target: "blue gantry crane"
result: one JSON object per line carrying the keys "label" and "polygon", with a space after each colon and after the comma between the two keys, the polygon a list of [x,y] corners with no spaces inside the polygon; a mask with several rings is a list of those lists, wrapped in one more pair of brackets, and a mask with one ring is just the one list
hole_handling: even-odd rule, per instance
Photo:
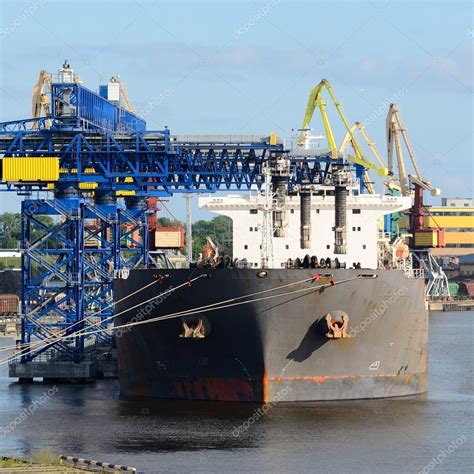
{"label": "blue gantry crane", "polygon": [[[147,198],[183,193],[260,188],[264,180],[264,163],[285,160],[287,172],[284,177],[289,193],[301,184],[326,184],[333,165],[345,165],[341,156],[336,157],[329,151],[326,155],[294,157],[272,135],[263,140],[175,140],[167,128],[156,131],[146,129],[146,121],[120,104],[120,82],[114,79],[96,93],[82,85],[66,60],[56,82],[44,70],[40,75],[39,94],[32,118],[0,123],[1,190],[15,192],[24,197],[21,206],[22,291],[21,296],[21,344],[27,350],[33,339],[46,340],[47,344],[23,352],[21,363],[32,362],[47,350],[69,361],[80,362],[84,359],[87,340],[82,336],[60,342],[55,342],[55,334],[74,334],[93,324],[106,326],[113,312],[112,284],[114,276],[128,269],[150,267],[148,237]],[[37,112],[43,104],[44,116]]]}

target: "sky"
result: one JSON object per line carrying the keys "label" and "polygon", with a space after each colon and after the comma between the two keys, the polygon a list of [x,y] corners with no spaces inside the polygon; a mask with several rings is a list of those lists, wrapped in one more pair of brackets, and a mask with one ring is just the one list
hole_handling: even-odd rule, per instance
{"label": "sky", "polygon": [[[443,196],[473,196],[473,11],[471,2],[355,1],[339,2],[267,0],[263,1],[161,1],[147,0],[107,1],[1,0],[0,8],[0,121],[31,117],[31,90],[41,68],[55,73],[66,58],[88,88],[95,90],[113,74],[118,74],[127,87],[128,96],[147,121],[148,130],[162,129],[166,124],[174,134],[268,134],[273,130],[281,137],[289,137],[301,124],[309,92],[323,77],[329,80],[350,121],[362,121],[381,152],[385,156],[385,118],[390,102],[398,103],[424,178],[441,189]],[[19,197],[3,192],[0,196],[0,212],[19,210]],[[178,194],[166,204],[174,216],[184,219],[184,199]],[[331,109],[330,116],[338,142],[342,140],[343,130]],[[320,117],[315,115],[312,125],[315,132],[323,132]],[[195,202],[193,218],[209,217],[208,213],[197,210]]]}

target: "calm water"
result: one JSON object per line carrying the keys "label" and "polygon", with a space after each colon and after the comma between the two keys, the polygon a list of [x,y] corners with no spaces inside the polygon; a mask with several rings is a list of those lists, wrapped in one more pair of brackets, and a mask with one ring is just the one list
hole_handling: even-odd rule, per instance
{"label": "calm water", "polygon": [[[49,389],[51,395],[5,437],[0,434],[0,455],[30,456],[37,449],[134,466],[142,472],[332,472],[336,473],[367,472],[472,472],[474,464],[473,449],[473,335],[474,313],[462,312],[444,313],[432,313],[430,321],[430,392],[426,395],[401,399],[349,402],[333,402],[275,406],[238,438],[233,436],[234,429],[253,415],[257,406],[207,403],[130,403],[118,399],[118,387],[116,381],[104,381],[88,385],[60,385],[57,394],[48,384],[18,385],[9,381],[5,365],[0,366],[0,427],[6,427],[25,408]],[[433,457],[438,457],[439,465],[429,464]],[[7,345],[11,342],[3,339],[0,344]]]}

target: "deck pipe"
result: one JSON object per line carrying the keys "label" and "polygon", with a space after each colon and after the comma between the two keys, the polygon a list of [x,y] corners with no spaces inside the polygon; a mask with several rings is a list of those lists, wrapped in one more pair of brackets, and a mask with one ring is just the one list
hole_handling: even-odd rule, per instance
{"label": "deck pipe", "polygon": [[347,254],[346,241],[347,237],[346,226],[347,194],[347,187],[341,184],[336,184],[335,189],[335,237],[334,254]]}
{"label": "deck pipe", "polygon": [[272,178],[272,190],[275,197],[276,204],[272,213],[274,234],[275,237],[286,237],[288,223],[287,212],[284,208],[286,199],[287,191],[286,185],[287,179],[285,176],[274,176]]}
{"label": "deck pipe", "polygon": [[311,248],[311,195],[310,191],[300,191],[300,238],[301,236],[300,245],[301,249],[306,249]]}

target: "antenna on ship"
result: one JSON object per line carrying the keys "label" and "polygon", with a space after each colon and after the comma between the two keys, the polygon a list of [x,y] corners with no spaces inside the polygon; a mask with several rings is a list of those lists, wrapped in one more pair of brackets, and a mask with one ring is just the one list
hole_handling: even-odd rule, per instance
{"label": "antenna on ship", "polygon": [[188,268],[192,260],[192,209],[193,193],[187,193],[184,195],[186,202],[186,230],[185,234],[186,256],[186,261]]}

